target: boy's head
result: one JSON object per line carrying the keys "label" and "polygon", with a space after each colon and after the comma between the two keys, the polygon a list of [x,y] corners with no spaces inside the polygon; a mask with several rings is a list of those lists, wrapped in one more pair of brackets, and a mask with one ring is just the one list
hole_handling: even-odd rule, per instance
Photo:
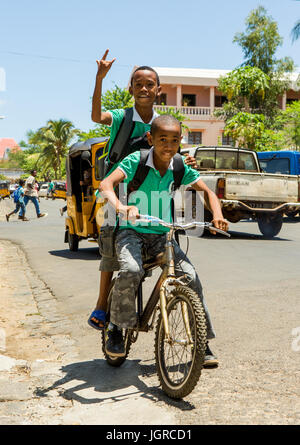
{"label": "boy's head", "polygon": [[19,182],[19,186],[23,187],[25,183],[26,182],[22,179],[20,179]]}
{"label": "boy's head", "polygon": [[143,106],[148,105],[152,107],[156,99],[160,94],[161,90],[159,77],[157,73],[153,68],[146,66],[140,66],[132,73],[130,84],[129,91],[133,96],[136,104]]}
{"label": "boy's head", "polygon": [[33,177],[34,175],[34,178],[37,174],[37,171],[35,170],[31,170],[31,172],[30,172]]}
{"label": "boy's head", "polygon": [[162,160],[166,161],[169,160],[177,153],[180,146],[181,138],[181,123],[174,117],[170,115],[161,115],[153,120],[151,127],[151,131],[147,133],[149,145],[153,145],[155,154]]}

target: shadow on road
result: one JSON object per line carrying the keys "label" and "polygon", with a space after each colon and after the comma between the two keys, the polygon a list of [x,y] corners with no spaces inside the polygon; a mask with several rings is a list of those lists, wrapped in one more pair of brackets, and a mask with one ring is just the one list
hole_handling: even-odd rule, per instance
{"label": "shadow on road", "polygon": [[[139,376],[150,377],[156,374],[156,369],[154,364],[140,364],[138,360],[128,360],[119,368],[110,367],[104,359],[96,359],[92,361],[77,362],[62,367],[61,369],[66,375],[55,382],[48,388],[37,388],[36,392],[36,396],[41,397],[46,397],[48,392],[52,390],[57,389],[61,396],[68,400],[74,400],[82,404],[90,404],[101,403],[107,401],[119,402],[132,397],[140,396],[154,402],[160,401],[184,411],[196,409],[194,405],[184,400],[173,400],[167,397],[158,386],[147,386]],[[74,386],[70,387],[71,381],[74,381]],[[68,389],[63,388],[68,383]],[[97,392],[102,394],[97,398]],[[85,391],[87,395],[81,395]]]}
{"label": "shadow on road", "polygon": [[99,249],[97,248],[78,248],[80,249],[76,252],[71,251],[68,249],[59,250],[55,250],[49,251],[49,254],[56,256],[57,256],[68,259],[93,260],[99,260],[100,258]]}
{"label": "shadow on road", "polygon": [[251,234],[243,232],[236,232],[231,230],[227,232],[231,235],[231,238],[225,238],[225,236],[218,234],[214,235],[208,232],[204,232],[206,233],[202,236],[203,239],[216,240],[223,239],[228,240],[228,241],[237,239],[265,241],[275,242],[282,241],[292,241],[292,240],[284,238],[276,237],[271,238],[267,238],[262,235],[258,234]]}
{"label": "shadow on road", "polygon": [[285,223],[291,224],[300,223],[300,217],[285,217],[283,220],[284,224]]}

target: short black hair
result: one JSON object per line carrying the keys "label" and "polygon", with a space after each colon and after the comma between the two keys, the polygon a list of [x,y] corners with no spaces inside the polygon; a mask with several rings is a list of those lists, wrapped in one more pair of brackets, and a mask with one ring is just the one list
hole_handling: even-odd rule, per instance
{"label": "short black hair", "polygon": [[160,126],[160,124],[165,124],[163,123],[170,124],[177,124],[180,128],[180,132],[181,130],[181,122],[173,116],[168,114],[162,114],[164,115],[160,115],[153,120],[150,131],[153,136]]}
{"label": "short black hair", "polygon": [[38,172],[36,171],[38,170],[34,169],[30,171],[30,172],[32,176],[33,172]]}
{"label": "short black hair", "polygon": [[140,67],[136,68],[132,74],[130,82],[130,83],[132,87],[133,82],[133,78],[135,74],[137,71],[146,70],[154,72],[156,76],[157,84],[159,87],[160,85],[160,80],[157,72],[152,68],[148,66],[138,66]]}
{"label": "short black hair", "polygon": [[19,181],[19,185],[22,186],[25,184],[25,180],[21,179]]}

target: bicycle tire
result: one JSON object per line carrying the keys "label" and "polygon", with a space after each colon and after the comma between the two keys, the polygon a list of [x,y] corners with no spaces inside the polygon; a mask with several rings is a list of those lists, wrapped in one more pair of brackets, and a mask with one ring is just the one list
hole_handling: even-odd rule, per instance
{"label": "bicycle tire", "polygon": [[[185,286],[179,286],[172,292],[172,296],[167,305],[167,309],[170,333],[172,335],[175,328],[172,324],[172,320],[177,314],[171,315],[172,310],[177,310],[177,305],[182,301],[187,304],[192,337],[194,342],[193,345],[184,345],[187,354],[190,348],[191,361],[187,371],[184,366],[179,365],[176,371],[176,365],[171,365],[166,362],[170,357],[167,348],[173,348],[178,346],[178,343],[173,345],[168,344],[165,340],[164,327],[162,315],[160,314],[157,322],[155,336],[155,353],[157,373],[163,390],[170,398],[176,399],[180,399],[188,395],[195,387],[200,377],[204,361],[207,337],[206,326],[206,318],[202,303],[197,294],[191,289]],[[170,377],[170,373],[174,374],[174,379],[176,374],[184,375],[176,381]],[[182,310],[178,311],[181,316],[183,324]],[[179,357],[179,353],[175,353],[175,357]],[[183,358],[184,350],[182,349],[182,353],[181,358]]]}
{"label": "bicycle tire", "polygon": [[126,360],[130,351],[130,348],[132,343],[130,333],[128,329],[124,330],[123,328],[123,337],[125,338],[126,344],[125,356],[121,357],[115,357],[111,356],[106,352],[105,347],[105,333],[107,329],[109,322],[110,314],[111,296],[112,290],[115,283],[115,278],[112,282],[111,288],[109,293],[108,300],[107,314],[105,328],[102,332],[102,351],[107,362],[110,366],[117,367],[121,366]]}

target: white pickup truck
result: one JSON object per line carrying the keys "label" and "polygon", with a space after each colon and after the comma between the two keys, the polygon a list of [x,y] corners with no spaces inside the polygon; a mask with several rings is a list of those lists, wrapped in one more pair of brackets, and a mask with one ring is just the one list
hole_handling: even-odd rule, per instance
{"label": "white pickup truck", "polygon": [[[265,237],[272,238],[280,232],[282,225],[284,213],[293,212],[300,209],[300,187],[299,176],[263,173],[260,168],[256,152],[249,150],[230,147],[211,147],[207,146],[181,150],[188,153],[196,158],[198,169],[201,173],[201,178],[210,189],[214,191],[220,200],[224,217],[233,223],[246,218],[256,219],[261,232]],[[209,219],[210,213],[205,209],[205,219]],[[178,206],[175,199],[175,204],[178,213]],[[196,200],[193,196],[193,206]]]}

